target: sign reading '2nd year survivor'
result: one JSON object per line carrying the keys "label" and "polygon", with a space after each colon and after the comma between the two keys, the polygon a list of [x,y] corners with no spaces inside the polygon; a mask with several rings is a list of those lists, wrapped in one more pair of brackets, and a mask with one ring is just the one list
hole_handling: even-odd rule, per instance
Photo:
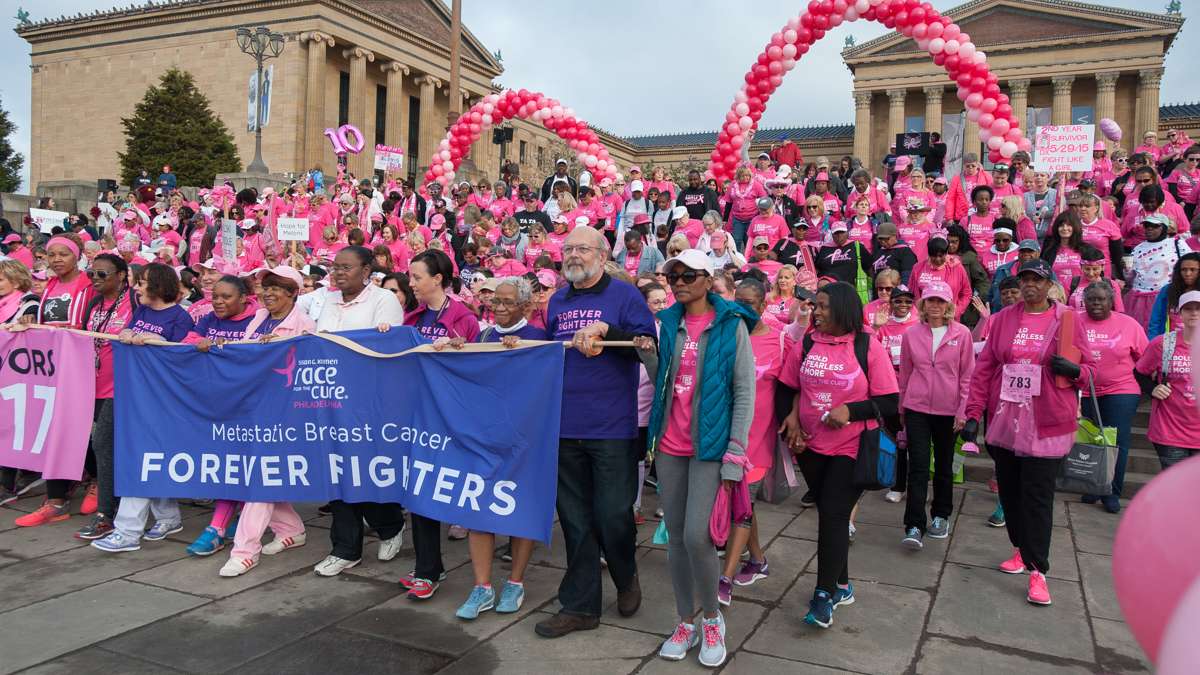
{"label": "sign reading '2nd year survivor'", "polygon": [[[427,517],[475,529],[548,541],[554,512],[564,349],[558,344],[487,353],[415,353],[396,358],[371,358],[314,335],[277,343],[228,346],[202,354],[191,347],[143,347],[115,344],[116,491],[119,496],[216,498],[241,501],[350,502],[394,502]],[[366,348],[385,353],[399,352],[425,342],[413,329],[397,327],[386,333],[369,330],[342,334]],[[515,382],[537,382],[517,396],[511,396]]]}

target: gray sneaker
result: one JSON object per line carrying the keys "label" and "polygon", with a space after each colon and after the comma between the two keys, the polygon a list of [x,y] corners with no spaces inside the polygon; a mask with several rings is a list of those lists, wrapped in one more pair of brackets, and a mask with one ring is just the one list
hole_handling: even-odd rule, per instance
{"label": "gray sneaker", "polygon": [[699,662],[706,667],[717,667],[723,664],[727,655],[725,642],[726,626],[722,614],[718,611],[718,616],[712,619],[702,619],[698,627],[702,634],[699,655]]}
{"label": "gray sneaker", "polygon": [[698,644],[699,638],[695,626],[685,622],[678,625],[670,638],[665,641],[659,651],[659,657],[669,660],[677,661],[685,658],[689,650]]}
{"label": "gray sneaker", "polygon": [[906,531],[906,535],[902,542],[902,546],[912,550],[921,550],[923,547],[923,537],[921,531],[915,527],[909,527]]}
{"label": "gray sneaker", "polygon": [[944,539],[948,537],[949,533],[949,524],[947,518],[938,517],[934,517],[931,522],[930,526],[927,531],[928,536],[937,539]]}

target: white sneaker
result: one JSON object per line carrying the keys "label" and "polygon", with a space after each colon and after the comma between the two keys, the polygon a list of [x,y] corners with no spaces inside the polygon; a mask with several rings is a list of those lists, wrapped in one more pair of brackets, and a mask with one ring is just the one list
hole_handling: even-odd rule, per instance
{"label": "white sneaker", "polygon": [[727,655],[725,642],[726,626],[722,614],[718,611],[718,616],[713,619],[702,618],[698,626],[698,631],[702,633],[699,654],[699,662],[706,667],[717,667],[723,664]]}
{"label": "white sneaker", "polygon": [[392,538],[380,541],[378,552],[378,559],[385,562],[394,559],[399,553],[403,544],[403,529],[402,531]]}
{"label": "white sneaker", "polygon": [[330,577],[336,576],[345,570],[353,567],[359,564],[362,560],[347,560],[331,555],[325,558],[314,567],[314,570],[319,576]]}
{"label": "white sneaker", "polygon": [[281,538],[277,538],[262,547],[262,553],[266,555],[275,555],[287,549],[303,546],[306,542],[306,533],[303,532],[297,535]]}
{"label": "white sneaker", "polygon": [[895,491],[888,491],[883,498],[890,503],[899,503],[904,497],[904,493]]}
{"label": "white sneaker", "polygon": [[219,576],[228,578],[240,576],[251,569],[257,566],[258,562],[257,559],[249,558],[237,558],[231,557],[223,566],[219,571]]}

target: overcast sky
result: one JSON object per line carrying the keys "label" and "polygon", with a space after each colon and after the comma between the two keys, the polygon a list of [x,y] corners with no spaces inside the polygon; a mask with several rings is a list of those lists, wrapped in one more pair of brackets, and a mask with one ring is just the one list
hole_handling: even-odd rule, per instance
{"label": "overcast sky", "polygon": [[[591,124],[622,136],[716,130],[745,72],[770,35],[805,6],[803,0],[756,0],[752,3],[732,3],[727,0],[677,0],[666,2],[627,0],[588,4],[547,0],[464,0],[464,23],[491,51],[501,51],[505,70],[500,85],[540,91],[563,101]],[[860,43],[885,33],[883,26],[859,20],[834,29],[803,58],[774,97],[760,125],[764,127],[851,123],[853,119],[850,75],[839,56],[848,35]],[[117,6],[117,0],[0,0],[0,53],[8,54],[13,67],[0,69],[0,101],[18,127],[14,146],[28,156],[30,103],[29,45],[12,31],[18,6],[24,5],[33,20]],[[1192,67],[1200,57],[1200,48],[1192,41],[1198,18],[1188,20],[1168,55],[1161,99],[1164,104],[1194,101],[1200,88],[1200,71]],[[1167,0],[1113,0],[1112,5],[1154,12],[1163,12]],[[944,11],[962,3],[940,0],[932,3]],[[1194,0],[1184,0],[1185,17]]]}

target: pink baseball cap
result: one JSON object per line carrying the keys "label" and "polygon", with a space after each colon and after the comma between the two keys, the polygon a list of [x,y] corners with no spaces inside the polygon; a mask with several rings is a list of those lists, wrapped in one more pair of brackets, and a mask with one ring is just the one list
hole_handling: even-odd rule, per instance
{"label": "pink baseball cap", "polygon": [[5,237],[2,242],[4,244],[16,243],[21,241],[20,235],[15,233],[11,233]]}
{"label": "pink baseball cap", "polygon": [[821,171],[815,176],[814,181],[822,181],[829,182],[829,176],[827,172]]}
{"label": "pink baseball cap", "polygon": [[539,284],[544,288],[552,289],[557,287],[557,276],[554,271],[547,269],[543,269],[536,272],[536,277]]}
{"label": "pink baseball cap", "polygon": [[895,158],[894,167],[896,171],[900,171],[912,164],[912,160],[910,156],[906,155],[902,155]]}
{"label": "pink baseball cap", "polygon": [[1200,303],[1200,291],[1192,290],[1194,291],[1189,291],[1182,294],[1177,305],[1177,310],[1182,310],[1185,305],[1192,303]]}
{"label": "pink baseball cap", "polygon": [[634,165],[630,167],[628,171],[631,173],[636,172],[641,173],[642,171],[639,165]]}
{"label": "pink baseball cap", "polygon": [[299,271],[290,266],[284,265],[280,265],[269,269],[258,270],[255,275],[260,284],[266,276],[272,275],[287,279],[296,284],[298,288],[303,288],[303,278]]}
{"label": "pink baseball cap", "polygon": [[1102,151],[1106,152],[1107,150],[1105,143],[1102,141],[1096,141],[1094,144],[1093,151]]}
{"label": "pink baseball cap", "polygon": [[651,222],[651,219],[649,215],[643,213],[639,213],[634,216],[633,223],[635,225],[646,224]]}
{"label": "pink baseball cap", "polygon": [[444,215],[440,214],[434,214],[430,220],[431,229],[440,229],[444,227],[446,223],[446,219]]}
{"label": "pink baseball cap", "polygon": [[921,295],[920,303],[929,298],[938,298],[948,303],[954,304],[953,295],[950,286],[944,283],[935,281],[923,287]]}

